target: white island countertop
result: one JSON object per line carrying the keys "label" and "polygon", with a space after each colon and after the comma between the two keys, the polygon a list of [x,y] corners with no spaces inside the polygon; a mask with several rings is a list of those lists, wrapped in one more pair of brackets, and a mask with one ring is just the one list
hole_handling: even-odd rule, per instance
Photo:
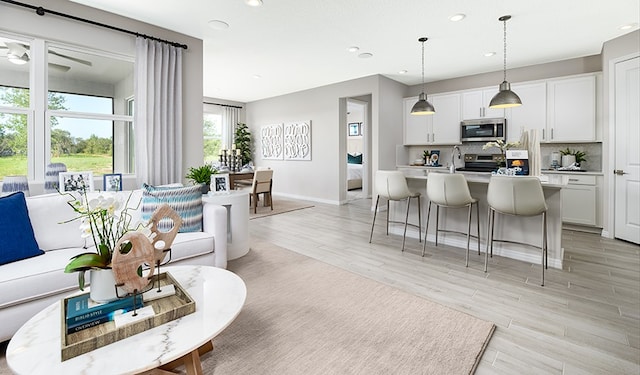
{"label": "white island countertop", "polygon": [[[543,188],[562,188],[567,186],[569,178],[566,174],[555,174],[551,175],[537,176],[540,178]],[[479,172],[457,171],[454,173],[464,175],[467,181],[471,183],[481,183],[488,184],[492,175],[490,172]],[[423,174],[405,173],[407,179],[421,179],[426,180],[429,173],[450,173],[438,170],[436,171],[429,171],[425,170]],[[513,176],[513,178],[518,178],[521,176]]]}

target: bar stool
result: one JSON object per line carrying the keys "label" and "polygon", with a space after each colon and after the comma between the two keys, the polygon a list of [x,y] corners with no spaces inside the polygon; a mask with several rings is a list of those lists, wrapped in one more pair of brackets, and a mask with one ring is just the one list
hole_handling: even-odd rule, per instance
{"label": "bar stool", "polygon": [[[493,253],[493,242],[514,242],[516,241],[494,240],[495,214],[496,212],[507,215],[516,216],[533,216],[542,215],[542,246],[539,247],[542,251],[542,280],[541,285],[544,286],[544,269],[548,268],[547,249],[547,218],[546,216],[547,208],[543,191],[540,181],[537,177],[512,176],[492,176],[488,185],[487,198],[489,207],[488,212],[488,232],[487,251],[485,255],[485,272],[487,272],[489,251],[490,246],[491,256]],[[516,242],[522,244],[534,247],[538,246],[524,243]]]}
{"label": "bar stool", "polygon": [[30,196],[29,187],[27,176],[23,175],[18,175],[14,176],[5,176],[2,181],[2,191],[3,195],[7,195],[9,193],[17,192],[22,191],[26,197]]}
{"label": "bar stool", "polygon": [[[407,200],[407,205],[404,226],[404,230],[402,248],[404,252],[406,236],[407,225],[418,227],[419,239],[421,243],[421,213],[420,192],[411,192],[408,187],[405,176],[401,171],[389,171],[377,170],[375,180],[375,187],[377,196],[369,243],[371,243],[380,197],[387,198],[388,202]],[[418,206],[418,217],[419,221],[418,225],[408,223],[409,210],[411,198],[417,198]],[[386,215],[386,233],[388,236],[389,230],[389,219],[390,203]],[[402,223],[395,221],[390,221],[393,223]]]}
{"label": "bar stool", "polygon": [[439,215],[440,207],[451,208],[461,208],[468,207],[467,244],[467,248],[465,260],[465,266],[468,266],[470,242],[470,234],[472,210],[473,205],[476,204],[477,241],[478,255],[480,255],[480,243],[479,210],[477,199],[471,197],[466,179],[463,175],[459,174],[439,173],[429,173],[427,180],[427,196],[429,199],[427,218],[425,229],[425,242],[423,248],[422,255],[423,257],[426,249],[427,237],[431,207],[432,203],[436,205],[436,222],[435,243],[436,247],[438,243],[438,232],[451,232],[465,234],[460,232],[449,230],[439,229]]}

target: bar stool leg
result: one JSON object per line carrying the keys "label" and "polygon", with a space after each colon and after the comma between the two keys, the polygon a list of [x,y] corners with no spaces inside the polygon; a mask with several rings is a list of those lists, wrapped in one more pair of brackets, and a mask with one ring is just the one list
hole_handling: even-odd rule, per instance
{"label": "bar stool leg", "polygon": [[386,219],[386,234],[388,237],[389,231],[389,214],[390,210],[391,200],[387,200],[387,204]]}
{"label": "bar stool leg", "polygon": [[409,211],[411,199],[411,197],[408,197],[407,199],[407,203],[405,219],[405,223],[403,236],[402,253],[404,250],[405,246],[406,234],[408,222]]}
{"label": "bar stool leg", "polygon": [[480,203],[476,202],[476,213],[477,219],[476,217],[477,225],[477,241],[478,255],[480,255],[480,234],[479,215],[479,204]]}
{"label": "bar stool leg", "polygon": [[472,208],[472,204],[469,204],[468,214],[467,243],[466,253],[465,260],[465,267],[468,267],[469,256],[470,240],[470,230],[471,224]]}
{"label": "bar stool leg", "polygon": [[436,222],[435,241],[435,245],[437,248],[438,244],[438,240],[439,222],[439,215],[440,205],[436,204]]}
{"label": "bar stool leg", "polygon": [[428,208],[427,216],[426,220],[425,229],[425,234],[424,236],[425,240],[423,246],[422,256],[424,257],[425,252],[426,248],[427,240],[428,228],[430,216],[431,205],[431,201],[429,201]]}
{"label": "bar stool leg", "polygon": [[372,239],[373,232],[375,224],[376,216],[378,210],[378,206],[380,197],[378,194],[376,201],[375,209],[374,210],[374,215],[371,230],[369,243],[371,243]]}
{"label": "bar stool leg", "polygon": [[[419,237],[419,242],[423,242],[421,240],[421,233],[422,235],[421,228],[421,221],[422,223],[421,216],[421,202],[419,194],[417,197],[418,205],[418,219]],[[425,240],[426,242],[426,239]]]}

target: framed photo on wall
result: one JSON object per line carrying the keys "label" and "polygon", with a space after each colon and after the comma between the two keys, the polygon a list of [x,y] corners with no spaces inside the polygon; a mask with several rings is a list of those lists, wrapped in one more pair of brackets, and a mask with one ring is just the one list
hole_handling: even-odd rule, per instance
{"label": "framed photo on wall", "polygon": [[122,189],[122,174],[104,174],[103,177],[103,191],[121,191]]}
{"label": "framed photo on wall", "polygon": [[361,123],[355,122],[357,123],[349,123],[348,126],[348,135],[351,136],[361,136],[362,134],[361,127]]}
{"label": "framed photo on wall", "polygon": [[59,175],[59,188],[61,192],[78,191],[94,191],[93,177],[93,173],[90,171],[80,171],[78,172],[61,172]]}
{"label": "framed photo on wall", "polygon": [[211,176],[210,193],[213,194],[226,194],[230,192],[230,183],[228,174],[214,174]]}

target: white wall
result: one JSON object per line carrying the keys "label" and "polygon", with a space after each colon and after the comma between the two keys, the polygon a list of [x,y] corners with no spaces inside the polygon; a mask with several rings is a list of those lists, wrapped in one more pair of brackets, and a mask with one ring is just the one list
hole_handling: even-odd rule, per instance
{"label": "white wall", "polygon": [[[256,165],[274,168],[274,193],[292,197],[303,198],[330,203],[339,203],[341,190],[345,190],[346,178],[344,158],[346,151],[346,144],[344,134],[346,130],[346,98],[371,94],[371,116],[370,120],[373,149],[371,153],[373,171],[380,164],[395,168],[395,144],[402,141],[402,100],[406,86],[381,76],[371,76],[281,96],[248,103],[246,108],[247,124],[251,130],[256,142],[254,161]],[[312,121],[312,160],[306,161],[263,160],[261,156],[260,139],[260,126],[267,125],[308,120]],[[378,129],[383,121],[385,125],[392,123],[398,126],[395,130]],[[341,114],[340,99],[345,103]]]}
{"label": "white wall", "polygon": [[[41,0],[23,0],[22,2],[36,6],[44,5],[47,9],[80,17],[168,40],[188,45],[188,49],[183,51],[183,147],[184,151],[182,168],[186,171],[189,166],[202,164],[203,158],[202,110],[203,82],[203,44],[201,40],[134,20],[98,10],[64,0],[47,0],[45,5]],[[120,54],[133,57],[135,53],[135,36],[90,25],[48,14],[39,17],[33,10],[0,2],[0,29],[11,33],[34,36],[46,39]],[[125,189],[136,188],[134,179],[125,179]]]}

